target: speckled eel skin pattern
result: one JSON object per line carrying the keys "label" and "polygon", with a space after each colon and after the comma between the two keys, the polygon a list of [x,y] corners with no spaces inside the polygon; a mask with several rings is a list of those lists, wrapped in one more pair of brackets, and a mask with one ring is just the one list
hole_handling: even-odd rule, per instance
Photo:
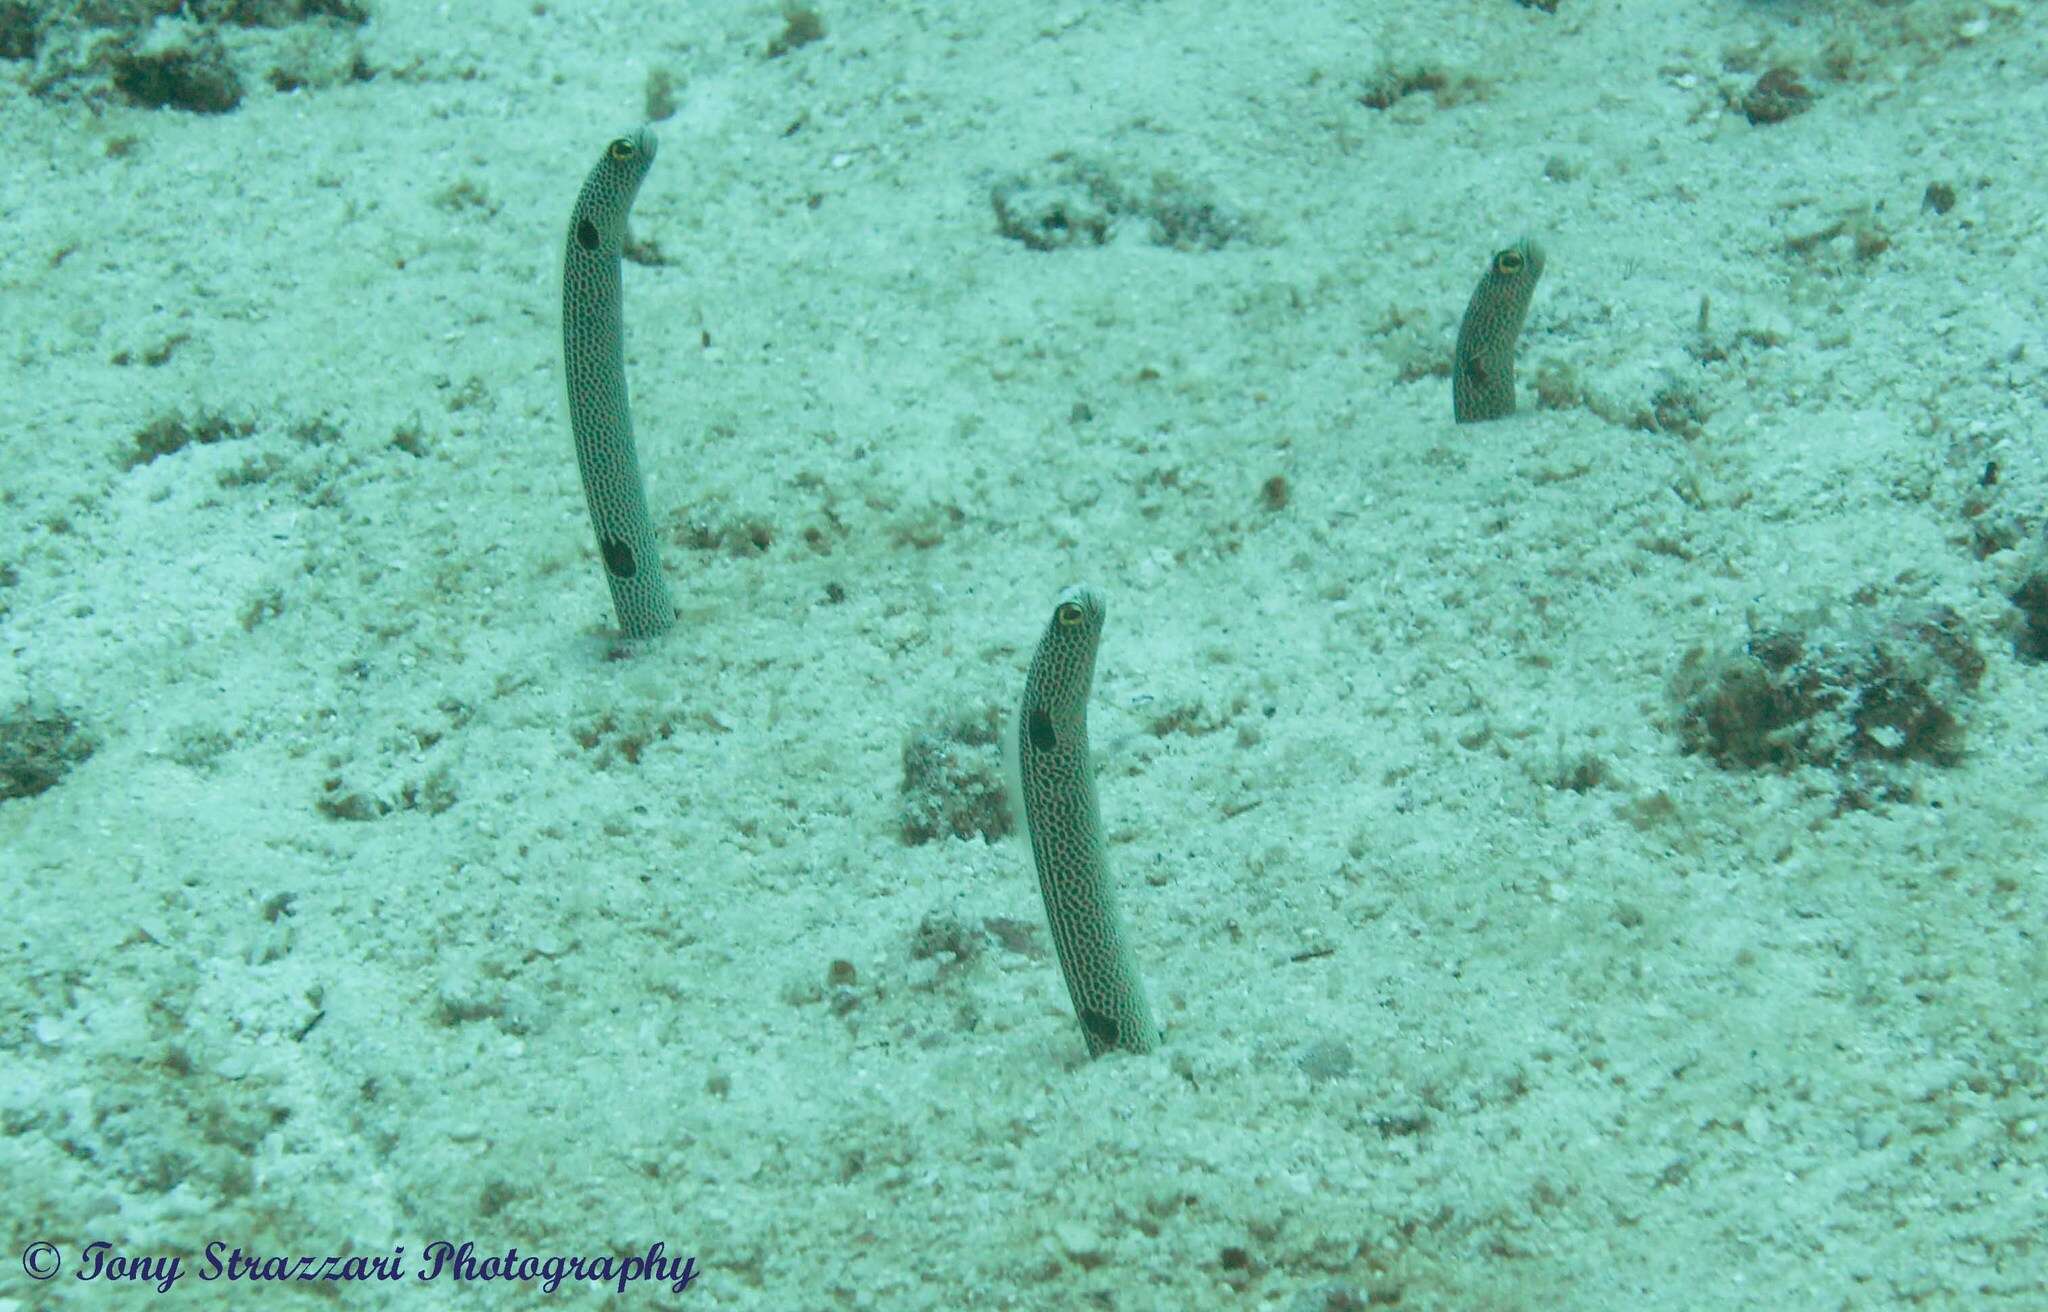
{"label": "speckled eel skin pattern", "polygon": [[1061,969],[1091,1057],[1116,1049],[1140,1053],[1152,1051],[1162,1039],[1123,932],[1107,865],[1089,752],[1086,709],[1105,612],[1101,595],[1082,585],[1063,590],[1029,668],[1015,731],[1024,812],[1039,883]]}
{"label": "speckled eel skin pattern", "polygon": [[1515,411],[1515,349],[1534,290],[1544,270],[1545,254],[1535,240],[1527,237],[1495,254],[1468,304],[1456,340],[1453,365],[1454,420],[1459,423],[1478,422],[1505,417]]}
{"label": "speckled eel skin pattern", "polygon": [[569,227],[563,274],[563,347],[569,414],[580,476],[618,622],[628,638],[654,637],[672,627],[676,614],[662,570],[635,447],[623,359],[621,258],[627,215],[657,152],[653,131],[643,126],[610,141],[577,196]]}

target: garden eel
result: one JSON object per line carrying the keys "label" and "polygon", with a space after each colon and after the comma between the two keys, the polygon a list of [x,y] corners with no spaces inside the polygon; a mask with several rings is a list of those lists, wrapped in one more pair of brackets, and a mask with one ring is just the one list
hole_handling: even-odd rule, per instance
{"label": "garden eel", "polygon": [[1454,419],[1459,423],[1485,421],[1511,415],[1515,408],[1514,360],[1516,340],[1522,328],[1534,289],[1544,270],[1544,252],[1532,238],[1525,237],[1512,246],[1497,252],[1469,301],[1456,340],[1453,369]]}
{"label": "garden eel", "polygon": [[1086,707],[1105,610],[1101,595],[1083,585],[1063,590],[1030,665],[1014,733],[1022,803],[1040,888],[1062,973],[1092,1058],[1112,1049],[1150,1052],[1161,1038],[1125,940],[1107,867],[1088,745]]}
{"label": "garden eel", "polygon": [[657,141],[645,125],[611,140],[579,192],[571,217],[563,271],[563,351],[570,421],[581,480],[619,624],[628,638],[654,637],[672,626],[676,613],[663,575],[636,454],[622,352],[621,254],[627,215],[657,152]]}

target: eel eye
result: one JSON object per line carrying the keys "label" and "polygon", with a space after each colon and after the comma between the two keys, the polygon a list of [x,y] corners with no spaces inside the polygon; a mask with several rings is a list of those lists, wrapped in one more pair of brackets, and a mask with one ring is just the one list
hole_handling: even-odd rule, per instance
{"label": "eel eye", "polygon": [[1084,617],[1084,613],[1082,609],[1077,603],[1067,602],[1059,605],[1055,614],[1056,622],[1063,627],[1072,627],[1082,624]]}
{"label": "eel eye", "polygon": [[632,140],[624,137],[611,141],[607,153],[612,160],[622,162],[630,159],[636,154],[636,147]]}
{"label": "eel eye", "polygon": [[1498,273],[1511,276],[1522,271],[1526,260],[1518,250],[1511,248],[1499,252],[1495,258],[1495,268]]}

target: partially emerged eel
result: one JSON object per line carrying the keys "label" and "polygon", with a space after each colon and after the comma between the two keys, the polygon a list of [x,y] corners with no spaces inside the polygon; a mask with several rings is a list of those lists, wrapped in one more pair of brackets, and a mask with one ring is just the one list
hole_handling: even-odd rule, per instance
{"label": "partially emerged eel", "polygon": [[672,627],[676,613],[663,575],[636,452],[623,361],[621,256],[627,215],[657,152],[655,135],[645,126],[613,138],[587,177],[572,211],[564,259],[562,330],[568,408],[581,481],[620,628],[628,638],[652,637]]}
{"label": "partially emerged eel", "polygon": [[1470,300],[1458,332],[1452,369],[1454,416],[1457,423],[1479,422],[1511,415],[1515,409],[1515,348],[1534,290],[1544,268],[1544,252],[1534,239],[1526,237],[1495,254]]}
{"label": "partially emerged eel", "polygon": [[1061,970],[1091,1058],[1112,1050],[1146,1053],[1155,1049],[1162,1038],[1125,938],[1108,869],[1089,750],[1086,710],[1106,610],[1100,593],[1079,585],[1063,590],[1034,655],[1014,728],[1024,813],[1038,879]]}

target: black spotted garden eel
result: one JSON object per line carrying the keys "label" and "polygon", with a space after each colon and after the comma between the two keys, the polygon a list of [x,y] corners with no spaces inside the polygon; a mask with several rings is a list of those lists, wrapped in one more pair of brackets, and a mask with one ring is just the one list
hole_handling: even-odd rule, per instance
{"label": "black spotted garden eel", "polygon": [[1039,884],[1061,970],[1091,1057],[1116,1049],[1140,1053],[1152,1051],[1162,1039],[1124,935],[1107,863],[1090,758],[1086,712],[1105,609],[1101,595],[1086,586],[1073,586],[1060,595],[1030,665],[1014,731],[1024,813]]}
{"label": "black spotted garden eel", "polygon": [[676,613],[663,575],[635,446],[623,360],[621,259],[627,215],[656,156],[657,142],[645,125],[611,140],[583,184],[571,214],[563,270],[563,353],[571,427],[581,481],[618,622],[627,638],[652,637],[672,627]]}

